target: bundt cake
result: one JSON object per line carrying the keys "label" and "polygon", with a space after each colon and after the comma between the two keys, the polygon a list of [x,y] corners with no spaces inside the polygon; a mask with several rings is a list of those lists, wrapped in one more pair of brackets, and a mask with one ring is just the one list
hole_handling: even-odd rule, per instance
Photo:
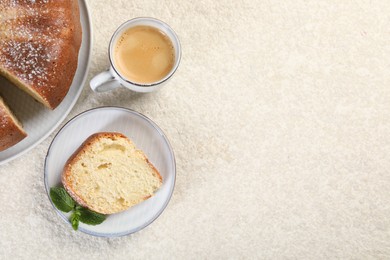
{"label": "bundt cake", "polygon": [[77,0],[0,0],[0,75],[4,77],[50,109],[55,109],[65,97],[72,83],[77,67],[82,35],[78,2]]}

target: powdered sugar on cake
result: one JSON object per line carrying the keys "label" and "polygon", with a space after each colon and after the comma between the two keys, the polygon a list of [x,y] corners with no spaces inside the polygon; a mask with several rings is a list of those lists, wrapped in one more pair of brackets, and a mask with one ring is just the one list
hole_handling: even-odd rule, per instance
{"label": "powdered sugar on cake", "polygon": [[[48,85],[48,79],[55,70],[55,66],[57,66],[56,60],[58,56],[59,45],[62,40],[55,40],[60,32],[58,28],[54,29],[43,25],[46,18],[45,15],[48,14],[48,9],[44,6],[50,1],[46,0],[10,0],[9,5],[12,8],[7,8],[0,20],[0,42],[2,47],[1,51],[0,60],[1,66],[16,76],[21,80],[35,87],[45,86],[48,87],[55,87]],[[2,3],[0,9],[7,4]]]}
{"label": "powdered sugar on cake", "polygon": [[30,4],[41,3],[45,3],[43,4],[49,3],[49,0],[10,0],[9,6],[13,7],[17,6],[21,4]]}

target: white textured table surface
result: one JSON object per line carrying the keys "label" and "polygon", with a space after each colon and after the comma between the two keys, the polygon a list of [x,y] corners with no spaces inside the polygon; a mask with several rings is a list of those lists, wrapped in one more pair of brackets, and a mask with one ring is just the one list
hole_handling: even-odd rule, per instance
{"label": "white textured table surface", "polygon": [[222,259],[226,258],[293,259],[390,259],[390,1],[309,1],[305,0],[261,1],[252,0],[150,1],[127,0],[115,1],[89,0],[94,30],[94,46],[89,78],[109,66],[106,52],[109,39],[115,28],[127,19],[139,16],[151,16],[164,20],[174,28],[181,39],[183,56],[180,68],[170,82],[160,91],[149,94],[135,94],[122,89],[103,94],[93,94],[86,84],[78,102],[66,120],[89,108],[111,105],[128,107],[147,115],[165,131],[174,149],[177,162],[177,180],[174,195],[164,213],[150,226],[136,234],[116,239],[95,238],[73,230],[58,217],[49,202],[43,184],[43,163],[48,147],[56,132],[30,152],[0,168],[0,259],[172,259]]}

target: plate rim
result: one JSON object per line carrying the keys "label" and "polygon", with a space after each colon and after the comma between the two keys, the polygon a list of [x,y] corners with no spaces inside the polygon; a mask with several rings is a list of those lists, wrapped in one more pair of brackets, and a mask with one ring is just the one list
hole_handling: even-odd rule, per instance
{"label": "plate rim", "polygon": [[176,184],[176,175],[177,173],[176,160],[172,145],[163,130],[152,120],[148,117],[141,113],[129,108],[117,106],[102,106],[88,109],[76,115],[64,124],[58,131],[55,135],[51,142],[49,146],[45,157],[44,166],[44,184],[47,196],[54,210],[60,218],[68,224],[71,225],[69,219],[56,208],[50,197],[50,188],[48,184],[47,163],[48,159],[50,156],[50,151],[58,135],[62,133],[71,123],[75,121],[79,118],[89,113],[94,112],[98,112],[101,110],[112,110],[110,109],[126,111],[125,112],[134,114],[144,119],[154,127],[163,138],[168,146],[170,152],[172,156],[173,170],[173,183],[166,200],[163,206],[159,209],[157,214],[148,221],[136,228],[132,230],[131,229],[123,232],[113,233],[101,233],[93,231],[79,227],[78,231],[97,237],[111,238],[116,237],[121,237],[133,234],[147,227],[152,224],[155,220],[159,218],[161,214],[165,211],[173,195]]}
{"label": "plate rim", "polygon": [[58,127],[66,118],[74,107],[79,98],[87,80],[92,58],[93,40],[93,29],[90,10],[89,9],[89,5],[86,0],[79,0],[85,7],[83,11],[86,13],[85,19],[87,20],[87,26],[90,32],[89,35],[89,43],[90,47],[88,51],[87,50],[88,55],[85,72],[79,88],[76,92],[74,99],[70,103],[69,107],[67,108],[59,119],[46,134],[42,135],[41,138],[37,139],[33,144],[19,152],[6,158],[7,159],[0,160],[0,165],[6,164],[20,157],[30,151],[41,143],[49,137]]}

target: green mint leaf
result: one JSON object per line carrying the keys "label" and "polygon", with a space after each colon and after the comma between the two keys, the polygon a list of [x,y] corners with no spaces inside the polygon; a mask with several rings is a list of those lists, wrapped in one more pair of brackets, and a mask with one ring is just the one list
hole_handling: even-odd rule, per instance
{"label": "green mint leaf", "polygon": [[70,218],[70,221],[72,225],[72,228],[76,231],[78,230],[80,215],[80,211],[77,211],[77,210],[73,212]]}
{"label": "green mint leaf", "polygon": [[56,207],[60,210],[64,212],[70,212],[75,206],[76,205],[74,200],[70,197],[64,188],[60,187],[52,187],[50,190],[50,196],[52,201]]}
{"label": "green mint leaf", "polygon": [[84,223],[90,225],[97,225],[102,223],[106,218],[106,216],[102,214],[94,212],[88,209],[84,208],[80,209],[80,211],[81,215],[79,220]]}

